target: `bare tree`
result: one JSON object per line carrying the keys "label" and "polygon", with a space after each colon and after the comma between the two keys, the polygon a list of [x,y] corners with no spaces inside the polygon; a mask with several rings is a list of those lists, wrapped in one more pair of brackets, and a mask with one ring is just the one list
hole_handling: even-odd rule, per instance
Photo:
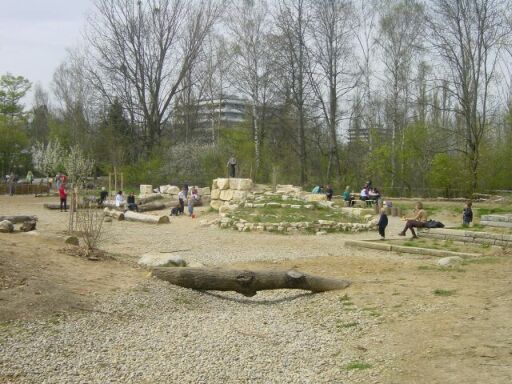
{"label": "bare tree", "polygon": [[439,55],[447,70],[447,80],[446,89],[451,97],[455,99],[456,106],[454,111],[462,129],[454,131],[462,137],[464,147],[458,149],[463,152],[469,162],[470,178],[470,188],[472,192],[478,187],[478,173],[481,145],[489,128],[492,94],[492,85],[496,75],[497,64],[503,49],[506,37],[510,35],[510,27],[505,19],[510,3],[503,0],[435,0],[429,19],[429,23],[433,46]]}
{"label": "bare tree", "polygon": [[414,60],[421,47],[424,28],[424,7],[416,0],[391,0],[385,5],[380,21],[379,37],[377,41],[382,51],[382,57],[385,70],[384,74],[389,94],[387,98],[386,108],[391,134],[391,186],[394,188],[398,172],[397,155],[398,150],[403,151],[405,130],[408,122],[410,105],[410,85]]}
{"label": "bare tree", "polygon": [[313,59],[316,65],[315,69],[312,73],[313,78],[312,85],[320,105],[324,121],[328,129],[329,147],[329,159],[326,179],[330,178],[333,165],[337,178],[341,177],[341,170],[339,150],[339,123],[342,116],[340,102],[342,97],[354,88],[357,78],[356,64],[352,44],[353,31],[354,27],[352,2],[343,0],[318,0],[313,3],[313,15],[310,27],[314,42],[313,53]]}
{"label": "bare tree", "polygon": [[310,19],[309,11],[306,0],[282,0],[279,2],[276,23],[282,44],[282,52],[278,53],[283,66],[283,76],[287,75],[284,82],[286,87],[285,93],[290,92],[292,104],[296,110],[297,130],[297,150],[299,159],[300,173],[300,182],[302,186],[307,182],[306,127],[306,116],[308,91],[310,87],[308,80],[309,76],[310,60],[307,44],[307,32]]}
{"label": "bare tree", "polygon": [[251,110],[251,119],[253,136],[255,160],[255,173],[257,176],[260,165],[262,138],[264,134],[264,121],[263,117],[270,95],[272,68],[271,53],[269,49],[268,35],[272,32],[269,22],[269,10],[265,1],[259,1],[247,1],[234,3],[227,24],[232,39],[231,46],[233,61],[231,68],[231,82],[234,88],[249,99]]}
{"label": "bare tree", "polygon": [[124,106],[132,106],[132,117],[142,124],[146,140],[146,147],[149,151],[162,134],[162,127],[169,121],[174,98],[184,88],[186,75],[196,61],[202,45],[217,18],[221,8],[215,0],[202,1],[160,0],[137,1],[133,0],[96,0],[96,13],[89,18],[89,30],[87,35],[90,51],[89,76],[94,85],[108,98],[118,97]]}

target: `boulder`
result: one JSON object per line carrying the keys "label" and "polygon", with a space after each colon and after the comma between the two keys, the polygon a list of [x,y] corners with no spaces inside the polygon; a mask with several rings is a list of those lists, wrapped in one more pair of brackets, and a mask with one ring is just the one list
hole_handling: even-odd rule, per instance
{"label": "boulder", "polygon": [[211,192],[211,198],[212,200],[216,200],[220,199],[220,191],[221,193],[220,189],[212,189]]}
{"label": "boulder", "polygon": [[146,267],[184,267],[188,265],[183,258],[179,255],[175,253],[147,253],[143,254],[138,262],[139,265]]}
{"label": "boulder", "polygon": [[216,200],[212,199],[210,202],[210,207],[216,210],[220,210],[219,209],[224,203],[224,201],[215,199]]}
{"label": "boulder", "polygon": [[[230,188],[230,179],[226,178],[219,178],[217,179],[216,180],[216,185],[218,189],[222,190],[226,190]],[[215,182],[214,180],[214,184],[215,186]],[[213,188],[215,188],[214,186]]]}
{"label": "boulder", "polygon": [[449,257],[445,257],[438,260],[437,263],[438,265],[443,267],[452,266],[460,264],[464,261],[461,257],[457,256],[451,256]]}
{"label": "boulder", "polygon": [[210,187],[206,187],[202,188],[198,188],[198,192],[200,196],[208,195],[212,194],[211,193]]}
{"label": "boulder", "polygon": [[165,193],[167,194],[176,195],[180,192],[180,188],[176,186],[168,186],[168,187]]}
{"label": "boulder", "polygon": [[165,193],[163,194],[167,193],[167,191],[170,186],[171,185],[161,185],[159,188],[160,193]]}
{"label": "boulder", "polygon": [[302,191],[302,188],[291,185],[283,185],[277,184],[276,187],[276,193],[283,194],[293,194],[298,193]]}
{"label": "boulder", "polygon": [[142,196],[149,195],[153,193],[153,189],[152,185],[145,185],[141,184],[140,187],[140,195]]}
{"label": "boulder", "polygon": [[0,222],[0,232],[3,233],[12,233],[14,230],[14,226],[12,222],[8,220],[4,220]]}
{"label": "boulder", "polygon": [[238,205],[234,204],[227,204],[227,203],[219,207],[219,214],[224,214],[232,212],[239,207]]}
{"label": "boulder", "polygon": [[325,194],[309,194],[305,195],[305,200],[308,202],[314,202],[327,201],[327,198]]}
{"label": "boulder", "polygon": [[229,201],[233,199],[233,197],[234,191],[230,189],[226,189],[228,190],[221,190],[220,197],[221,200],[225,201]]}
{"label": "boulder", "polygon": [[252,189],[253,185],[253,183],[251,179],[237,178],[230,178],[229,181],[229,188],[232,189],[237,190],[248,191]]}

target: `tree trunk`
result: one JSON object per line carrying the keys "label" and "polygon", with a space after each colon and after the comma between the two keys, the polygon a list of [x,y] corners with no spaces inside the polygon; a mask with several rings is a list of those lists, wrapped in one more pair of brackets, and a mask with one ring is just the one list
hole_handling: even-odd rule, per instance
{"label": "tree trunk", "polygon": [[285,271],[262,271],[232,270],[216,268],[154,268],[152,274],[160,279],[168,281],[173,284],[187,288],[200,290],[235,291],[247,296],[254,296],[259,290],[286,289],[299,289],[308,290],[312,292],[320,292],[343,289],[350,285],[350,281],[307,275],[298,271],[293,270]]}
{"label": "tree trunk", "polygon": [[32,216],[20,215],[18,216],[0,216],[0,221],[8,220],[9,221],[14,224],[20,223],[24,223],[26,221],[36,221],[38,220],[37,216]]}
{"label": "tree trunk", "polygon": [[104,215],[110,217],[117,219],[119,221],[121,221],[125,219],[124,212],[122,212],[117,210],[106,208],[104,210]]}
{"label": "tree trunk", "polygon": [[169,223],[170,221],[168,216],[157,216],[144,214],[131,211],[126,211],[124,214],[125,220],[129,221],[133,221],[146,223],[157,224],[162,224]]}
{"label": "tree trunk", "polygon": [[141,212],[152,211],[157,210],[161,210],[166,208],[166,204],[165,204],[162,202],[150,202],[150,203],[139,205],[138,206],[138,211]]}

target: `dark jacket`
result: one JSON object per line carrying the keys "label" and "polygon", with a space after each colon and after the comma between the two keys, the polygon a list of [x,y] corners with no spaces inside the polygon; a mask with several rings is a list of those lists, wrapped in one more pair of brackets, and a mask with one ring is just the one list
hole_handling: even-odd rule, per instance
{"label": "dark jacket", "polygon": [[464,208],[463,213],[463,222],[467,223],[472,222],[473,218],[473,213],[471,208]]}
{"label": "dark jacket", "polygon": [[386,227],[388,224],[388,218],[386,214],[384,213],[382,214],[381,214],[379,219],[378,226],[382,228],[382,227]]}

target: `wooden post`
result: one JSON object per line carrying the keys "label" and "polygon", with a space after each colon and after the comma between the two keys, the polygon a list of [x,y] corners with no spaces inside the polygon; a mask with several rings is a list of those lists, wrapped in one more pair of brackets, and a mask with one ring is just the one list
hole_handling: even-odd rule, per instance
{"label": "wooden post", "polygon": [[114,188],[117,194],[118,189],[117,184],[117,170],[115,166],[114,169]]}
{"label": "wooden post", "polygon": [[121,181],[121,190],[125,191],[124,190],[124,176],[122,172],[120,173]]}
{"label": "wooden post", "polygon": [[109,178],[108,191],[109,197],[110,197],[112,189],[112,182],[111,184],[112,173],[109,172]]}

